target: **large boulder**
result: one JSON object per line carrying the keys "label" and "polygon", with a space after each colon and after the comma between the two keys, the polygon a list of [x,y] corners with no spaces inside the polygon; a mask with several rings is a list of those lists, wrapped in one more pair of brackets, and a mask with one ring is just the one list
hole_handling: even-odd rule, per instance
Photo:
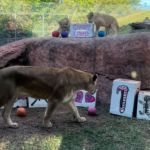
{"label": "large boulder", "polygon": [[[101,101],[106,102],[110,102],[111,89],[112,85],[112,81],[117,78],[123,78],[139,80],[143,83],[142,84],[141,88],[144,89],[150,89],[150,37],[150,33],[133,33],[135,34],[123,35],[118,35],[116,38],[115,36],[107,38],[99,39],[95,39],[96,55],[96,65],[95,70],[100,73],[104,75],[103,77],[100,77],[99,88],[100,92],[98,93],[100,98],[102,95],[102,97]],[[136,78],[132,77],[132,72],[135,72],[137,76]]]}
{"label": "large boulder", "polygon": [[31,43],[32,43],[32,39],[25,39],[23,40],[22,40],[15,42],[2,46],[0,46],[0,68],[6,67],[12,65],[27,65],[29,64],[28,59],[28,54],[27,56],[28,51],[27,48],[30,42]]}
{"label": "large boulder", "polygon": [[[110,102],[112,83],[114,79],[119,78],[125,78],[138,80],[142,81],[142,89],[150,89],[150,65],[149,61],[150,57],[150,33],[133,33],[135,34],[122,35],[100,38],[54,38],[50,37],[44,38],[35,38],[22,40],[0,47],[0,67],[6,67],[6,66],[19,64],[20,65],[46,66],[59,67],[70,66],[74,67],[78,69],[85,70],[91,72],[95,72],[99,73],[98,88],[98,96],[97,100],[103,103],[108,103]],[[137,78],[132,78],[131,74],[133,71],[137,73]]]}
{"label": "large boulder", "polygon": [[60,67],[69,66],[77,68],[82,70],[86,70],[92,72],[93,72],[94,60],[94,55],[95,55],[94,51],[95,47],[95,43],[93,39],[89,39],[85,38],[86,39],[72,38],[43,38],[35,40],[32,44],[31,43],[28,47],[29,51],[30,51],[28,56],[29,56],[30,63],[31,65],[40,66],[46,65],[56,67]]}

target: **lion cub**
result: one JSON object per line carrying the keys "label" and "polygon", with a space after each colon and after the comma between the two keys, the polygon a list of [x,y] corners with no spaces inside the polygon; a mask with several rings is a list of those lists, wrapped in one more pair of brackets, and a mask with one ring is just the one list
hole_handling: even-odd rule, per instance
{"label": "lion cub", "polygon": [[12,107],[16,99],[19,95],[31,96],[35,98],[39,98],[48,99],[48,106],[46,109],[45,114],[43,120],[43,125],[46,127],[51,127],[52,125],[50,121],[53,112],[57,106],[59,104],[62,102],[67,100],[67,103],[71,109],[73,113],[79,122],[83,122],[86,121],[86,117],[81,117],[73,100],[74,93],[78,90],[83,89],[84,89],[93,94],[96,89],[96,85],[97,75],[93,75],[89,73],[69,67],[63,68],[62,69],[56,68],[44,67],[22,66],[11,66],[13,67],[8,67],[0,70],[0,107],[4,105],[4,110],[2,115],[4,120],[9,127],[17,128],[18,124],[12,121],[10,116]]}

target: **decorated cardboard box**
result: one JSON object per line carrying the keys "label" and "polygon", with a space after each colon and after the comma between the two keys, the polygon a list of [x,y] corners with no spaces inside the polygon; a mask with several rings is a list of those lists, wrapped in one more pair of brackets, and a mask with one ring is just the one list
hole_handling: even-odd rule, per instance
{"label": "decorated cardboard box", "polygon": [[86,91],[85,90],[81,90],[77,92],[75,99],[75,104],[76,106],[87,107],[95,107],[96,105],[96,95],[97,91],[92,95]]}
{"label": "decorated cardboard box", "polygon": [[29,103],[29,108],[40,107],[47,107],[47,103],[48,104],[46,99],[36,99],[31,97],[28,98],[29,100],[28,99]]}
{"label": "decorated cardboard box", "polygon": [[133,111],[134,107],[135,97],[136,97],[138,92],[140,89],[141,82],[139,81],[123,79],[117,79],[113,81],[112,91],[111,100],[110,109],[110,113],[114,114],[128,117],[132,117],[133,115]]}
{"label": "decorated cardboard box", "polygon": [[18,98],[14,104],[13,106],[14,108],[21,107],[28,107],[28,98]]}
{"label": "decorated cardboard box", "polygon": [[137,119],[143,119],[150,120],[150,91],[140,91],[138,96],[137,107]]}
{"label": "decorated cardboard box", "polygon": [[83,24],[71,24],[70,27],[70,37],[78,37],[83,38],[90,37],[94,37],[94,25],[91,23],[87,23]]}
{"label": "decorated cardboard box", "polygon": [[24,96],[19,96],[13,106],[13,108],[22,107],[28,107],[28,97]]}
{"label": "decorated cardboard box", "polygon": [[[16,101],[13,106],[13,108],[22,107],[28,107],[28,98],[26,97],[18,97],[16,100]],[[0,109],[3,109],[5,107],[0,107]]]}

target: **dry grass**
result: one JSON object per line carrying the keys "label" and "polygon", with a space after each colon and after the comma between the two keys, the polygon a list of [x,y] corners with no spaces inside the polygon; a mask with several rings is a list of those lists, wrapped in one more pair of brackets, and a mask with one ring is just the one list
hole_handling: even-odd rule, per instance
{"label": "dry grass", "polygon": [[144,17],[149,17],[150,19],[150,10],[148,11],[141,11],[134,13],[133,14],[118,18],[117,19],[119,23],[119,27],[120,26],[126,25],[133,22],[141,22],[146,18]]}

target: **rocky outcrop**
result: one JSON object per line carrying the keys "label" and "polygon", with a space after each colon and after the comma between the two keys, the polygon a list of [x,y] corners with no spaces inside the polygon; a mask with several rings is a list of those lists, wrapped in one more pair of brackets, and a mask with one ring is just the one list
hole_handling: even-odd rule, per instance
{"label": "rocky outcrop", "polygon": [[93,72],[94,60],[94,53],[95,47],[94,40],[92,39],[82,39],[76,38],[78,39],[66,38],[48,38],[42,39],[44,38],[40,39],[36,39],[34,43],[30,44],[29,49],[30,49],[29,56],[30,64],[35,65],[39,65],[41,66],[46,65],[56,67],[60,67],[69,66],[77,68],[82,70],[86,70],[92,72]]}
{"label": "rocky outcrop", "polygon": [[113,79],[120,78],[125,78],[132,79],[131,73],[134,71],[138,74],[135,80],[142,80],[142,89],[150,89],[150,65],[149,61],[150,57],[150,33],[134,33],[136,34],[123,35],[101,38],[50,38],[52,37],[44,38],[35,38],[22,40],[0,47],[0,68],[4,67],[17,64],[22,65],[45,66],[62,67],[66,66],[70,66],[74,67],[78,69],[85,70],[91,72],[96,72],[100,74],[98,82],[98,98],[97,100],[103,103],[108,103],[110,102],[112,83]]}
{"label": "rocky outcrop", "polygon": [[[95,40],[96,44],[96,67],[95,71],[100,72],[106,76],[101,79],[101,81],[99,87],[100,91],[99,94],[106,98],[104,100],[102,97],[102,101],[108,100],[106,101],[109,102],[111,93],[111,86],[112,80],[118,78],[122,78],[133,79],[142,81],[142,89],[150,89],[150,60],[149,62],[150,56],[150,33],[136,33],[134,34],[124,35],[120,35],[116,37],[112,37],[101,39],[102,40],[97,39]],[[136,78],[132,78],[131,74],[132,74],[133,71],[136,72],[137,76]]]}
{"label": "rocky outcrop", "polygon": [[26,65],[30,64],[28,62],[28,58],[27,54],[28,52],[27,48],[30,42],[31,43],[32,43],[32,39],[25,39],[23,40],[22,40],[15,42],[2,46],[0,46],[0,68],[1,68],[12,65],[18,64],[22,65]]}

